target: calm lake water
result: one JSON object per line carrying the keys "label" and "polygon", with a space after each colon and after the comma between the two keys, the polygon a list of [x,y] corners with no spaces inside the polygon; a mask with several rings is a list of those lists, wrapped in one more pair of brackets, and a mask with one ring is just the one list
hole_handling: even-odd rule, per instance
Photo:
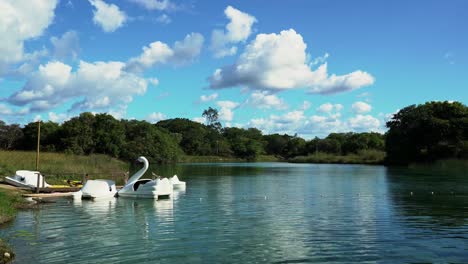
{"label": "calm lake water", "polygon": [[416,263],[426,262],[445,263],[468,263],[468,178],[465,171],[389,168],[378,166],[348,165],[321,165],[274,163],[225,163],[221,164],[191,164],[151,168],[155,172],[161,175],[178,174],[180,179],[187,182],[187,190],[176,194],[170,201],[139,200],[122,198],[98,201],[75,201],[61,198],[56,204],[45,204],[41,210],[21,211],[14,222],[0,230],[0,236],[8,239],[15,249],[17,256],[16,263],[311,263]]}

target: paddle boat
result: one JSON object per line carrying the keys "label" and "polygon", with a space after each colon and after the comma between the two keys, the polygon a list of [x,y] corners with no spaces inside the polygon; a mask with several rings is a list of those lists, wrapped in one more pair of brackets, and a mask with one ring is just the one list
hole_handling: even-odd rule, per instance
{"label": "paddle boat", "polygon": [[[81,198],[84,199],[109,198],[113,197],[116,195],[117,191],[116,186],[114,181],[110,180],[105,180],[99,179],[97,180],[88,180],[83,187],[79,192],[81,192]],[[78,199],[79,195],[79,194],[78,193],[73,197]]]}
{"label": "paddle boat", "polygon": [[39,178],[39,187],[43,188],[51,186],[45,182],[43,176],[37,171],[21,170],[17,170],[14,176],[9,176],[5,177],[5,181],[10,184],[18,187],[29,188],[36,188],[37,186],[38,176]]}
{"label": "paddle boat", "polygon": [[122,189],[118,191],[118,196],[121,197],[146,198],[158,199],[166,197],[169,198],[173,192],[173,188],[171,183],[167,178],[154,180],[150,179],[140,179],[145,173],[149,167],[149,162],[145,157],[141,156],[137,160],[143,163],[143,167],[138,171],[129,179],[127,183]]}
{"label": "paddle boat", "polygon": [[186,185],[187,184],[183,181],[180,181],[177,175],[172,176],[169,180],[171,183],[173,187],[173,189],[185,189]]}

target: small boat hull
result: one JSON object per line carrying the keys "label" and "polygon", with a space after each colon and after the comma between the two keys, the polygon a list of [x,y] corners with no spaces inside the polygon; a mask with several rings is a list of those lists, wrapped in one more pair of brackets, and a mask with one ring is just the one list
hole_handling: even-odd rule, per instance
{"label": "small boat hull", "polygon": [[146,198],[151,199],[161,199],[165,197],[170,197],[173,192],[173,187],[167,179],[159,180],[142,179],[137,181],[133,184],[127,185],[118,192],[118,197]]}
{"label": "small boat hull", "polygon": [[81,198],[84,199],[92,199],[107,198],[111,198],[115,196],[117,192],[116,186],[114,181],[108,180],[88,180],[81,190]]}
{"label": "small boat hull", "polygon": [[51,186],[45,182],[43,176],[38,171],[18,170],[15,174],[14,176],[9,176],[5,177],[5,181],[10,184],[19,187],[32,189],[37,187],[38,176],[39,178],[39,184],[41,188],[47,187]]}

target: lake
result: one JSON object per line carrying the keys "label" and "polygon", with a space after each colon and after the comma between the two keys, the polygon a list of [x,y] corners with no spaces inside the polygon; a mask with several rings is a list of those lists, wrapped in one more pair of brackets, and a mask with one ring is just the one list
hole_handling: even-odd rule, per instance
{"label": "lake", "polygon": [[150,168],[158,174],[168,176],[177,173],[180,179],[187,182],[187,191],[176,193],[172,199],[159,201],[121,198],[98,201],[76,201],[61,198],[54,204],[43,205],[41,210],[20,211],[15,221],[0,230],[0,236],[7,239],[17,254],[16,263],[312,263],[367,263],[468,262],[468,178],[465,170],[431,170],[423,168],[387,168],[382,166],[269,163],[219,163],[215,164],[186,164]]}

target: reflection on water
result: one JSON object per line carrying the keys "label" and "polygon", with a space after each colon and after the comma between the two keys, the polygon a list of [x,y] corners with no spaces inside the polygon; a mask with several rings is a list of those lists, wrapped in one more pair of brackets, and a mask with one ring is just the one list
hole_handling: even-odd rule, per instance
{"label": "reflection on water", "polygon": [[163,166],[152,168],[159,175],[177,175],[188,184],[187,190],[176,192],[170,200],[118,198],[90,201],[59,200],[57,204],[44,206],[42,210],[21,212],[13,224],[0,231],[0,235],[8,238],[15,248],[19,263],[248,263],[256,262],[269,263],[314,262],[324,263],[377,262],[463,262],[468,259],[467,190],[467,177],[459,174],[440,176],[426,171],[375,166],[341,165],[317,165],[270,163],[190,164],[174,166]]}

